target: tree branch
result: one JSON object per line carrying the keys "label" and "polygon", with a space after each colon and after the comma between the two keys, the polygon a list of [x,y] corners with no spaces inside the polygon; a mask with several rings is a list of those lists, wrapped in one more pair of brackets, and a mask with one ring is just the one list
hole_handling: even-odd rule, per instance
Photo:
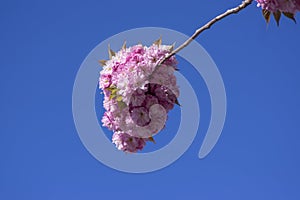
{"label": "tree branch", "polygon": [[158,64],[159,65],[169,58],[174,55],[187,46],[201,33],[205,30],[209,29],[212,25],[224,18],[232,14],[236,14],[237,13],[251,4],[253,0],[244,0],[240,5],[234,8],[228,10],[222,14],[219,15],[210,21],[200,28],[196,30],[194,34],[187,40],[181,45],[163,58]]}

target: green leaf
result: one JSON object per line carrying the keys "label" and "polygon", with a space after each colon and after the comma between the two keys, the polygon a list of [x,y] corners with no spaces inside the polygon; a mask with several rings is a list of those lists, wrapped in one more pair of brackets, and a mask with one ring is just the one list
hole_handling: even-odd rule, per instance
{"label": "green leaf", "polygon": [[117,92],[120,90],[114,86],[110,86],[110,87],[106,89],[109,90],[111,93],[109,98],[110,100],[115,98],[117,96]]}
{"label": "green leaf", "polygon": [[112,85],[108,88],[106,88],[110,91],[114,89],[116,89],[116,86]]}
{"label": "green leaf", "polygon": [[118,89],[117,91],[117,89],[113,89],[112,91],[111,89],[111,94],[116,96],[117,94]]}
{"label": "green leaf", "polygon": [[122,101],[122,96],[117,94],[117,93],[119,90],[119,89],[112,85],[112,87],[111,85],[108,89],[107,87],[106,89],[111,92],[109,97],[110,101],[112,99],[116,99],[118,101]]}
{"label": "green leaf", "polygon": [[276,21],[277,25],[278,26],[279,26],[279,22],[281,17],[281,12],[279,11],[275,12],[273,12],[273,15]]}
{"label": "green leaf", "polygon": [[296,16],[292,13],[284,12],[282,13],[288,18],[292,20],[296,23],[296,20],[294,16]]}
{"label": "green leaf", "polygon": [[112,85],[108,88],[106,89],[112,92],[119,89],[116,88],[116,86]]}
{"label": "green leaf", "polygon": [[109,98],[110,100],[115,98],[115,97],[118,95],[114,94],[111,93]]}
{"label": "green leaf", "polygon": [[120,110],[122,110],[127,106],[123,101],[119,101],[117,102],[118,104],[119,109],[120,107]]}
{"label": "green leaf", "polygon": [[122,96],[120,95],[116,97],[116,99],[118,102],[122,101]]}
{"label": "green leaf", "polygon": [[271,12],[265,9],[264,10],[263,8],[262,13],[267,23],[269,23],[270,19],[270,16]]}

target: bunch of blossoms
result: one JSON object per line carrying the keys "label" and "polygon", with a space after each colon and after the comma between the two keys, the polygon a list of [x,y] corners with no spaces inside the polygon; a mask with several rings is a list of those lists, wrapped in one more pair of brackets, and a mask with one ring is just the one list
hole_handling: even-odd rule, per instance
{"label": "bunch of blossoms", "polygon": [[300,11],[300,0],[256,0],[257,2],[257,6],[261,7],[263,11],[263,15],[267,22],[271,21],[270,20],[270,16],[272,13],[277,23],[278,26],[281,16],[282,13],[287,17],[291,19],[296,22],[295,17],[296,12],[299,11]]}
{"label": "bunch of blossoms", "polygon": [[154,141],[153,136],[165,127],[168,112],[178,103],[177,99],[179,95],[179,90],[174,73],[176,69],[177,62],[174,55],[160,64],[159,63],[164,57],[172,51],[173,46],[162,45],[159,39],[149,47],[140,44],[127,48],[124,44],[121,50],[116,53],[109,49],[110,60],[106,61],[100,61],[104,69],[100,72],[99,85],[104,94],[104,98],[103,105],[106,110],[102,119],[103,126],[113,131],[112,141],[118,149],[127,152],[136,152],[143,149],[147,141]]}

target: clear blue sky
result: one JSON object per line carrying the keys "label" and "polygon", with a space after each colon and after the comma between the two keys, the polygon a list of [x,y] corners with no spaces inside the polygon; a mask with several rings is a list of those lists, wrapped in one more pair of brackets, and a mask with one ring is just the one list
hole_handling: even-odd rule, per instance
{"label": "clear blue sky", "polygon": [[[146,174],[129,174],[116,171],[105,166],[91,156],[82,144],[78,136],[73,122],[71,102],[73,83],[78,69],[89,52],[102,41],[113,35],[128,29],[149,26],[170,28],[189,35],[198,27],[214,16],[233,6],[240,4],[240,0],[221,1],[213,0],[191,1],[93,1],[89,0],[83,1],[18,1],[1,1],[0,16],[0,95],[0,200],[32,200],[131,199],[135,198],[150,199],[182,199],[186,198],[211,199],[270,199],[274,200],[285,199],[293,200],[300,199],[300,133],[299,129],[300,113],[300,77],[299,44],[300,26],[284,18],[279,29],[272,20],[268,27],[255,3],[239,14],[228,17],[200,36],[197,40],[208,52],[216,63],[222,75],[226,87],[228,106],[227,118],[221,138],[209,156],[200,161],[197,156],[203,137],[201,130],[206,130],[209,117],[209,106],[208,95],[201,77],[192,81],[202,89],[197,92],[198,97],[203,99],[203,125],[195,141],[185,154],[172,165],[162,170]],[[185,69],[189,66],[183,61],[180,67],[192,79],[193,71]]]}

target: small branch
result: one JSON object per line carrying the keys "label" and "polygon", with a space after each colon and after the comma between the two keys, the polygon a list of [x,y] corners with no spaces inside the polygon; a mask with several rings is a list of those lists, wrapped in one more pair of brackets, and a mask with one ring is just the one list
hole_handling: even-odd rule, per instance
{"label": "small branch", "polygon": [[196,30],[194,34],[187,40],[181,45],[163,58],[158,64],[159,65],[169,58],[174,55],[187,46],[201,33],[205,30],[209,29],[213,24],[228,16],[232,14],[236,14],[237,13],[251,4],[253,0],[244,0],[240,5],[234,8],[228,10],[222,14],[221,14],[216,17],[200,28]]}

